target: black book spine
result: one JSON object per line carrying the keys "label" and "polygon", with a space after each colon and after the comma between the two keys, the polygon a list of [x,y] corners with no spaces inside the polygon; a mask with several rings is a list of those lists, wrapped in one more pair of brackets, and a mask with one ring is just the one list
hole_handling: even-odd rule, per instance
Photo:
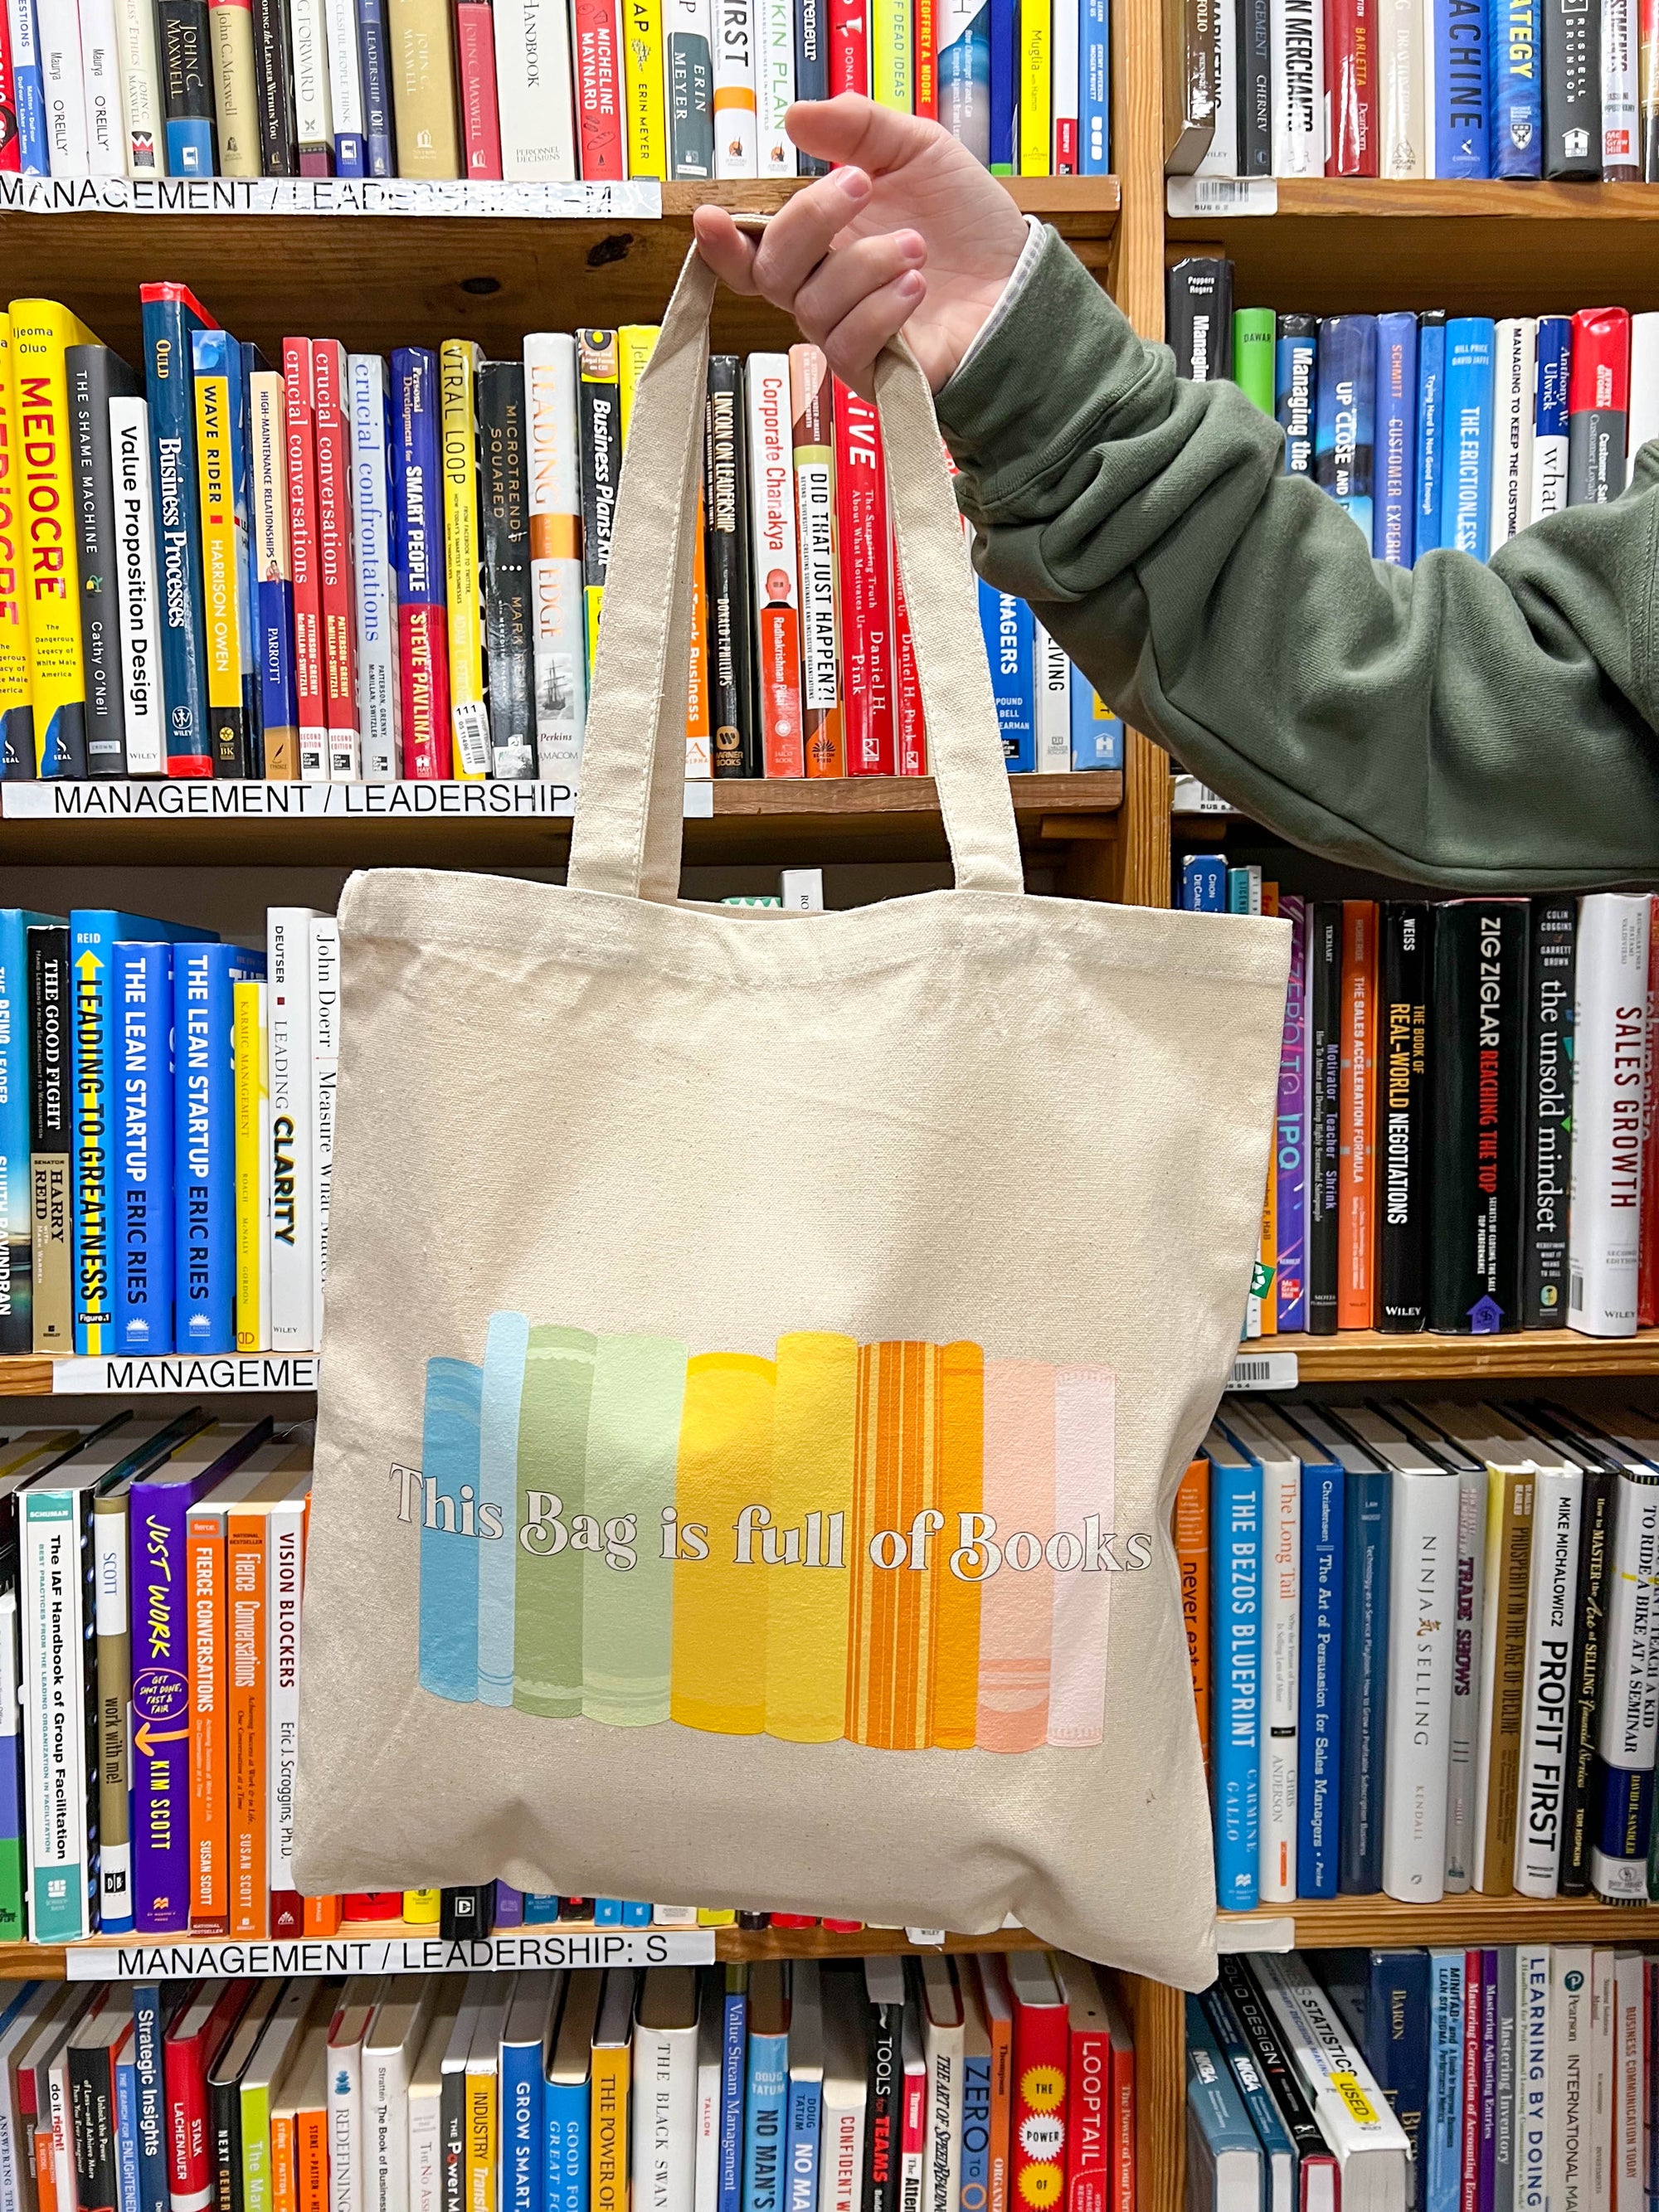
{"label": "black book spine", "polygon": [[465,2073],[464,2068],[447,2069],[441,2074],[440,2100],[441,2197],[442,2212],[465,2212]]}
{"label": "black book spine", "polygon": [[210,173],[216,173],[218,166],[207,5],[204,0],[158,0],[157,16],[164,112],[167,121],[206,123],[210,152]]}
{"label": "black book spine", "polygon": [[1272,124],[1273,105],[1272,37],[1272,0],[1241,0],[1239,18],[1238,173],[1242,176],[1270,176],[1273,170]]}
{"label": "black book spine", "polygon": [[240,2080],[234,2077],[209,2079],[210,2130],[214,2155],[215,2212],[243,2212],[242,2164],[240,2120]]}
{"label": "black book spine", "polygon": [[441,1889],[440,1902],[440,1936],[444,1941],[460,1942],[489,1937],[493,1927],[494,1885]]}
{"label": "black book spine", "polygon": [[71,1308],[70,1087],[70,1001],[68,928],[43,925],[28,929],[33,1350],[65,1355],[73,1350]]}
{"label": "black book spine", "polygon": [[752,699],[752,619],[747,556],[748,498],[742,361],[734,356],[713,356],[709,362],[705,449],[706,566],[713,771],[717,777],[755,777],[763,774]]}
{"label": "black book spine", "polygon": [[1601,11],[1584,0],[1545,0],[1542,21],[1542,172],[1546,179],[1600,180],[1602,168],[1601,52]]}
{"label": "black book spine", "polygon": [[477,373],[484,619],[492,776],[500,780],[533,779],[536,768],[524,370],[519,362],[484,362]]}
{"label": "black book spine", "polygon": [[109,432],[109,404],[112,395],[136,396],[141,388],[124,363],[102,344],[67,348],[65,356],[75,494],[84,676],[87,770],[89,776],[119,778],[125,775],[124,687],[119,636],[114,486]]}
{"label": "black book spine", "polygon": [[1563,1790],[1559,1889],[1563,1896],[1588,1896],[1591,1891],[1590,1854],[1593,1841],[1594,1785],[1606,1616],[1613,1553],[1613,1522],[1618,1487],[1616,1474],[1609,1468],[1586,1466],[1581,1516],[1576,1621],[1571,1662],[1566,1775]]}
{"label": "black book spine", "polygon": [[1377,1315],[1381,1331],[1408,1334],[1423,1329],[1426,1316],[1427,1197],[1425,1169],[1427,982],[1429,966],[1430,908],[1425,904],[1389,902],[1382,908],[1376,1082],[1376,1150],[1379,1160]]}
{"label": "black book spine", "polygon": [[669,27],[665,30],[667,58],[665,89],[672,175],[677,179],[709,180],[714,176],[714,141],[713,98],[713,60],[709,38],[702,30],[688,31]]}
{"label": "black book spine", "polygon": [[86,2168],[82,2172],[80,2148],[77,2143],[77,2189],[80,2212],[116,2212],[118,2200],[117,2174],[117,2138],[112,2057],[109,2047],[90,2049],[84,2055],[90,2063],[84,2069],[86,2114],[85,2127]]}
{"label": "black book spine", "polygon": [[560,1897],[557,1917],[562,1921],[591,1924],[594,1918],[595,1899],[590,1897]]}
{"label": "black book spine", "polygon": [[1433,1030],[1430,1049],[1432,1143],[1429,1327],[1440,1334],[1480,1334],[1516,1330],[1521,1321],[1521,1208],[1528,909],[1525,901],[1497,899],[1454,901],[1434,909]]}
{"label": "black book spine", "polygon": [[264,176],[288,177],[298,174],[295,122],[289,60],[289,29],[286,0],[252,0],[255,82],[262,169]]}
{"label": "black book spine", "polygon": [[1308,1327],[1310,1334],[1334,1334],[1337,1328],[1339,1255],[1342,909],[1339,902],[1319,902],[1312,907],[1308,949],[1307,1111],[1309,1136],[1306,1187]]}
{"label": "black book spine", "polygon": [[579,471],[581,508],[581,553],[589,667],[593,665],[604,587],[607,571],[622,456],[619,359],[616,331],[584,328],[576,334],[579,369]]}
{"label": "black book spine", "polygon": [[870,2003],[867,2071],[867,2123],[862,2212],[899,2212],[900,2185],[897,2130],[902,2007],[897,2004]]}
{"label": "black book spine", "polygon": [[1232,370],[1233,265],[1230,260],[1209,257],[1188,257],[1174,264],[1167,277],[1167,341],[1175,353],[1176,374],[1198,383],[1230,380]]}
{"label": "black book spine", "polygon": [[1243,1960],[1235,1954],[1218,1960],[1218,1987],[1231,2008],[1245,2041],[1300,2156],[1329,2156],[1329,2151],[1269,2008]]}
{"label": "black book spine", "polygon": [[[795,0],[795,99],[801,100],[826,99],[829,95],[827,37],[827,0]],[[829,163],[800,152],[797,156],[799,174],[817,177],[829,173]]]}
{"label": "black book spine", "polygon": [[1523,1242],[1522,1327],[1528,1328],[1564,1327],[1566,1320],[1569,1208],[1571,1142],[1571,1045],[1577,910],[1572,899],[1538,898],[1532,902],[1527,1048],[1527,1119],[1523,1175]]}

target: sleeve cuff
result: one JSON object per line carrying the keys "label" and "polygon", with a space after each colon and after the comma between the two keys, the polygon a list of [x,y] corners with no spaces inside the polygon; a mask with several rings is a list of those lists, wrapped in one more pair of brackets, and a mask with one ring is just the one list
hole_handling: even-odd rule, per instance
{"label": "sleeve cuff", "polygon": [[1038,217],[1026,214],[1027,237],[1024,247],[1000,297],[967,349],[952,375],[958,377],[995,331],[1018,299],[1030,276],[1041,251],[1043,227]]}

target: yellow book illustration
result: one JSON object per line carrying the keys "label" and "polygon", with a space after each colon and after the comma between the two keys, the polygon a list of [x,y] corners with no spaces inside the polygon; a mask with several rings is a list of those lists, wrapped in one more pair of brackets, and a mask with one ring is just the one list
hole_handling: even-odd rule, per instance
{"label": "yellow book illustration", "polygon": [[487,772],[489,759],[488,716],[483,702],[483,647],[480,581],[476,380],[483,349],[472,342],[450,338],[441,345],[440,370],[449,671],[453,732],[453,775],[461,780],[482,780]]}
{"label": "yellow book illustration", "polygon": [[1022,0],[1019,11],[1018,173],[1027,176],[1047,176],[1052,169],[1051,126],[1052,17],[1053,0]]}
{"label": "yellow book illustration", "polygon": [[262,173],[258,119],[252,10],[243,0],[221,0],[209,9],[217,133],[219,173],[228,177],[258,177]]}
{"label": "yellow book illustration", "polygon": [[[243,706],[239,583],[243,569],[234,508],[236,490],[231,440],[229,378],[221,368],[226,349],[216,343],[213,367],[198,362],[194,380],[198,494],[202,541],[206,683],[210,750],[216,761],[235,763],[242,752]],[[204,334],[216,342],[222,333]]]}
{"label": "yellow book illustration", "polygon": [[724,1733],[754,1734],[764,1729],[765,1586],[744,1570],[761,1552],[771,1465],[775,1362],[742,1353],[713,1352],[688,1361],[676,1486],[677,1544],[672,1632],[672,1717],[684,1725]]}
{"label": "yellow book illustration", "polygon": [[669,176],[664,93],[665,81],[660,0],[623,0],[625,64],[627,173],[630,179],[664,179]]}
{"label": "yellow book illustration", "polygon": [[233,1040],[234,1077],[234,1163],[237,1346],[240,1352],[260,1352],[269,1348],[269,1208],[266,1197],[270,1147],[266,1028],[266,982],[248,980],[233,984]]}
{"label": "yellow book illustration", "polygon": [[41,778],[86,775],[85,691],[65,353],[70,345],[100,342],[67,308],[54,301],[36,299],[11,301],[12,427],[20,469],[17,486],[24,517],[21,583],[29,643],[28,659],[37,773]]}
{"label": "yellow book illustration", "polygon": [[27,631],[23,586],[24,513],[21,497],[21,459],[14,425],[10,318],[0,313],[0,763],[9,774],[34,767],[33,738],[31,722]]}
{"label": "yellow book illustration", "polygon": [[832,1741],[844,1733],[848,1632],[848,1578],[842,1567],[844,1534],[853,1510],[860,1362],[859,1346],[850,1336],[802,1332],[778,1339],[769,1498],[774,1549],[807,1571],[780,1578],[768,1589],[765,1732],[785,1740],[805,1742]]}
{"label": "yellow book illustration", "polygon": [[909,0],[873,0],[869,19],[871,94],[877,104],[908,115],[913,108],[912,17]]}
{"label": "yellow book illustration", "polygon": [[[624,456],[635,390],[653,352],[660,332],[658,325],[623,325],[617,331],[618,368],[621,431]],[[647,175],[659,173],[646,172]]]}

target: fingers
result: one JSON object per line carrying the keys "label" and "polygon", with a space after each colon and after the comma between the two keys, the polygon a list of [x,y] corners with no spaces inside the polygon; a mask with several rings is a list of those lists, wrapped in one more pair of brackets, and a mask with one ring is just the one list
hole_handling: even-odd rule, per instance
{"label": "fingers", "polygon": [[926,280],[919,270],[911,270],[888,285],[863,297],[838,325],[821,340],[822,349],[833,371],[865,398],[873,398],[873,366],[884,345],[908,321],[926,295]]}
{"label": "fingers", "polygon": [[758,289],[754,272],[757,248],[754,241],[738,228],[730,213],[723,208],[705,204],[697,206],[693,212],[694,232],[702,258],[721,281],[738,294],[752,295]]}
{"label": "fingers", "polygon": [[903,230],[852,241],[827,257],[794,296],[793,311],[798,324],[811,340],[823,345],[828,334],[837,330],[865,300],[880,293],[909,271],[921,269],[926,258],[926,243],[915,230]]}
{"label": "fingers", "polygon": [[854,166],[876,175],[892,170],[926,148],[939,129],[936,125],[880,106],[868,98],[844,93],[828,101],[797,101],[787,112],[784,126],[792,142],[805,153],[834,162]]}
{"label": "fingers", "polygon": [[869,198],[872,181],[862,170],[845,167],[793,196],[786,207],[768,223],[754,255],[754,284],[769,301],[791,312],[798,292],[828,252],[836,237]]}

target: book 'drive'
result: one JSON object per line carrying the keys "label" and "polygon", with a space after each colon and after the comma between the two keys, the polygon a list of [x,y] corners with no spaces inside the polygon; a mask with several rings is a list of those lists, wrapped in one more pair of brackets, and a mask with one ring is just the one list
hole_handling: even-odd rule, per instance
{"label": "book 'drive'", "polygon": [[719,1896],[736,1908],[990,1934],[1011,1914],[1048,1944],[1190,1988],[1214,1974],[1214,1866],[1168,1517],[1231,1368],[1257,1250],[1289,966],[1288,926],[1027,896],[975,590],[926,386],[908,359],[884,356],[875,379],[898,556],[955,888],[840,912],[682,903],[683,684],[713,276],[691,258],[637,390],[611,544],[566,884],[386,869],[353,877],[339,910],[342,1006],[323,1363],[307,1559],[294,1865],[302,1894],[502,1883],[529,1893]]}

